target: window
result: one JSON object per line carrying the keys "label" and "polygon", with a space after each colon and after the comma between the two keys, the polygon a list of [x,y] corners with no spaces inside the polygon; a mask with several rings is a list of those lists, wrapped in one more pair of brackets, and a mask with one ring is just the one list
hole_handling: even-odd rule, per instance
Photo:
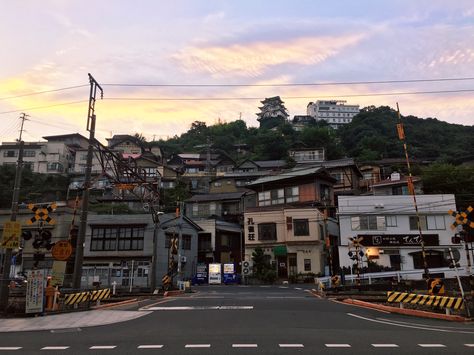
{"label": "window", "polygon": [[32,162],[23,162],[23,167],[31,171],[35,170],[34,169],[34,163]]}
{"label": "window", "polygon": [[182,249],[185,250],[191,250],[191,235],[183,235],[182,238]]}
{"label": "window", "polygon": [[212,249],[211,238],[211,233],[200,233],[198,236],[198,250],[203,251]]}
{"label": "window", "polygon": [[397,225],[397,217],[395,216],[386,216],[386,226],[389,227],[396,227]]}
{"label": "window", "polygon": [[299,200],[299,187],[297,186],[294,187],[290,187],[286,188],[285,194],[286,196],[286,201],[287,203],[300,201]]}
{"label": "window", "polygon": [[139,227],[132,227],[118,228],[119,237],[119,241],[118,250],[143,250],[144,236],[144,226]]}
{"label": "window", "polygon": [[215,202],[211,202],[209,205],[209,215],[211,215],[211,216],[216,214],[216,204]]}
{"label": "window", "polygon": [[194,216],[198,216],[199,212],[199,205],[196,203],[195,202],[192,206],[192,215]]}
{"label": "window", "polygon": [[267,206],[271,204],[270,197],[270,191],[265,191],[263,192],[259,192],[258,195],[258,205],[261,206]]}
{"label": "window", "polygon": [[392,195],[409,195],[408,187],[406,186],[395,186],[397,187],[392,187]]}
{"label": "window", "polygon": [[311,271],[311,259],[304,259],[304,271]]}
{"label": "window", "polygon": [[372,172],[364,172],[363,175],[363,179],[366,180],[371,180],[372,178]]}
{"label": "window", "polygon": [[92,251],[104,251],[127,250],[143,250],[145,225],[141,225],[139,226],[125,226],[121,227],[111,226],[98,227],[92,226],[91,244],[90,248]]}
{"label": "window", "polygon": [[276,232],[276,224],[274,223],[263,223],[258,225],[258,240],[275,240],[277,239]]}
{"label": "window", "polygon": [[63,172],[63,167],[61,163],[57,162],[52,162],[47,164],[47,169],[48,171],[52,171]]}
{"label": "window", "polygon": [[[422,230],[442,230],[446,229],[445,221],[444,216],[440,215],[437,215],[433,216],[419,216],[420,218],[420,225]],[[410,230],[418,230],[417,217],[415,216],[410,216],[409,218]]]}
{"label": "window", "polygon": [[272,190],[271,193],[271,204],[274,205],[278,204],[282,204],[285,202],[284,197],[284,189],[280,189],[276,190]]}
{"label": "window", "polygon": [[17,157],[18,155],[18,151],[16,150],[7,150],[9,151],[4,151],[4,157]]}
{"label": "window", "polygon": [[294,236],[309,236],[309,226],[308,219],[293,219],[294,231]]}
{"label": "window", "polygon": [[386,224],[385,217],[383,216],[367,215],[369,216],[355,216],[351,217],[351,226],[352,230],[386,230]]}
{"label": "window", "polygon": [[25,158],[26,157],[35,157],[36,155],[36,151],[32,150],[25,150],[23,154]]}
{"label": "window", "polygon": [[344,179],[343,177],[343,173],[341,172],[335,172],[331,174],[332,177],[336,179],[336,184],[342,183]]}

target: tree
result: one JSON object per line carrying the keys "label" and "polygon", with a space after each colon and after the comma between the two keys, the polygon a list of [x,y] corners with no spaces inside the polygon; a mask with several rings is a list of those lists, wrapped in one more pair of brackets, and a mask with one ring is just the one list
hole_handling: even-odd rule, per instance
{"label": "tree", "polygon": [[422,169],[422,173],[423,189],[426,194],[456,194],[456,199],[457,207],[462,210],[466,209],[470,205],[474,206],[474,166],[455,166],[451,164],[441,163],[437,163],[428,166]]}

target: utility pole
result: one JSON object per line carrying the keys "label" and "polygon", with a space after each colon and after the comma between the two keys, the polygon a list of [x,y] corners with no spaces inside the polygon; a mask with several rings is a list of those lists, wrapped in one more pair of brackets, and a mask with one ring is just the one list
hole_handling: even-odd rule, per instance
{"label": "utility pole", "polygon": [[[24,124],[25,121],[29,115],[22,113],[20,117],[21,121],[21,127],[18,141],[19,145],[19,150],[16,168],[14,186],[12,199],[11,214],[10,221],[15,222],[17,218],[18,210],[19,196],[21,184],[21,180],[23,160],[23,155],[24,143],[22,140],[22,136]],[[0,284],[0,309],[4,311],[8,308],[9,288],[9,282],[11,265],[12,249],[6,248],[5,250],[3,264],[3,275]]]}
{"label": "utility pole", "polygon": [[87,130],[90,132],[85,175],[82,198],[82,209],[80,218],[80,222],[75,251],[75,256],[73,282],[73,288],[79,289],[81,286],[81,281],[83,260],[85,236],[87,227],[88,210],[89,200],[89,191],[91,183],[91,175],[94,143],[95,137],[95,122],[96,124],[95,107],[97,89],[99,89],[101,94],[101,100],[103,97],[103,89],[89,72],[90,91],[87,120]]}
{"label": "utility pole", "polygon": [[406,162],[409,176],[408,177],[408,189],[413,198],[413,202],[416,214],[418,231],[419,232],[421,248],[424,268],[424,276],[426,280],[429,280],[429,270],[427,260],[424,240],[422,231],[419,211],[417,203],[416,194],[415,187],[414,189],[413,179],[411,171],[411,167],[408,154],[408,150],[405,138],[405,134],[399,108],[398,101],[397,104],[397,111],[398,119],[397,130],[399,138],[402,141],[405,154]]}
{"label": "utility pole", "polygon": [[178,228],[179,233],[178,236],[178,270],[177,281],[182,281],[183,277],[182,276],[182,257],[183,237],[182,233],[183,223],[184,222],[183,217],[184,210],[183,209],[183,202],[178,202],[179,219],[178,224]]}

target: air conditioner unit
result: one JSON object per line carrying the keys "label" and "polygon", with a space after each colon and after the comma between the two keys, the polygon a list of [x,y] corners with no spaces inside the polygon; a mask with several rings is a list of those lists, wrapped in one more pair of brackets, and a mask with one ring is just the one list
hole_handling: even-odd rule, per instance
{"label": "air conditioner unit", "polygon": [[187,260],[186,256],[181,256],[181,261],[182,263],[186,263],[187,261]]}

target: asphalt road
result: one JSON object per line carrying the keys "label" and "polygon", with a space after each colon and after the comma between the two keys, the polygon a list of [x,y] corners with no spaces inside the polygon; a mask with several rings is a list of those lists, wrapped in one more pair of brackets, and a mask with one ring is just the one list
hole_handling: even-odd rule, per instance
{"label": "asphalt road", "polygon": [[[151,302],[142,308],[152,312],[140,318],[117,324],[51,332],[47,331],[8,333],[0,334],[0,352],[24,354],[52,353],[57,354],[139,354],[143,353],[170,354],[339,354],[438,354],[474,354],[474,325],[401,316],[347,305],[315,297],[302,287],[288,286],[277,286],[203,286],[195,288],[197,293],[177,298],[169,298]],[[9,348],[21,347],[18,351]]]}

